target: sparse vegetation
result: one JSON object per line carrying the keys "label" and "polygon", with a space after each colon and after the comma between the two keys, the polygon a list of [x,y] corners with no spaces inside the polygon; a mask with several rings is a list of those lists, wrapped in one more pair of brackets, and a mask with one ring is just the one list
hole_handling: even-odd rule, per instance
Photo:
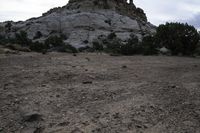
{"label": "sparse vegetation", "polygon": [[76,48],[69,44],[65,45],[64,46],[63,48],[64,48],[62,52],[73,53],[78,53],[78,50]]}
{"label": "sparse vegetation", "polygon": [[64,44],[63,39],[61,37],[55,36],[51,36],[45,40],[45,44],[47,48],[58,47],[59,46],[63,46]]}
{"label": "sparse vegetation", "polygon": [[47,50],[47,48],[45,44],[43,43],[41,43],[37,41],[35,42],[30,45],[30,49],[33,51],[38,52],[43,52]]}
{"label": "sparse vegetation", "polygon": [[0,35],[0,45],[5,45],[7,42],[8,41],[4,35]]}
{"label": "sparse vegetation", "polygon": [[12,27],[12,25],[11,21],[8,21],[5,26],[6,32],[10,32]]}
{"label": "sparse vegetation", "polygon": [[156,42],[158,44],[167,48],[171,51],[172,55],[193,55],[197,47],[200,37],[197,31],[194,27],[187,24],[175,23],[166,23],[165,25],[161,25],[157,28],[157,32],[155,36]]}
{"label": "sparse vegetation", "polygon": [[43,36],[41,32],[39,31],[37,31],[33,39],[38,39],[42,37]]}
{"label": "sparse vegetation", "polygon": [[103,44],[98,41],[100,40],[95,40],[91,43],[93,43],[93,48],[95,51],[102,52],[104,49]]}
{"label": "sparse vegetation", "polygon": [[121,52],[121,47],[122,43],[121,39],[117,38],[117,35],[113,32],[114,33],[110,33],[107,37],[107,38],[104,39],[103,42],[105,46],[105,51],[109,53],[120,54]]}
{"label": "sparse vegetation", "polygon": [[131,34],[129,39],[128,42],[121,46],[121,54],[126,55],[142,54],[141,53],[142,49],[141,44],[140,44],[138,39],[137,36],[136,36],[133,34]]}
{"label": "sparse vegetation", "polygon": [[138,37],[133,34],[130,35],[130,37],[127,42],[124,42],[120,39],[119,39],[115,33],[110,33],[108,36],[102,39],[101,37],[99,40],[99,37],[93,41],[93,49],[97,51],[103,51],[114,54],[129,55],[142,54],[149,55],[153,54],[157,54],[157,50],[156,47],[153,42],[153,37],[146,37],[144,38],[144,42],[139,42]]}
{"label": "sparse vegetation", "polygon": [[155,38],[152,36],[147,36],[143,38],[142,45],[142,51],[143,55],[157,55],[158,53],[158,48],[159,48],[156,42],[155,43]]}
{"label": "sparse vegetation", "polygon": [[28,40],[27,33],[24,31],[20,31],[20,32],[15,34],[15,40],[14,38],[15,42],[15,43],[20,44],[22,46],[29,46],[32,42],[29,38]]}

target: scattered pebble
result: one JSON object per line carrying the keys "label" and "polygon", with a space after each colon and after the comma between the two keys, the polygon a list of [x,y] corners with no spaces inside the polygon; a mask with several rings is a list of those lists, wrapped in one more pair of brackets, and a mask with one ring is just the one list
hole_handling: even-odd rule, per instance
{"label": "scattered pebble", "polygon": [[57,125],[59,126],[66,126],[70,124],[70,122],[62,122]]}
{"label": "scattered pebble", "polygon": [[59,96],[61,95],[56,95],[57,98],[61,97]]}
{"label": "scattered pebble", "polygon": [[85,84],[92,84],[94,82],[90,81],[85,81],[81,83]]}
{"label": "scattered pebble", "polygon": [[42,119],[42,115],[37,112],[32,112],[28,113],[23,116],[23,120],[27,122],[41,121],[40,120]]}
{"label": "scattered pebble", "polygon": [[123,65],[122,68],[127,68],[127,66],[125,65]]}
{"label": "scattered pebble", "polygon": [[90,61],[90,58],[86,57],[85,59],[88,61]]}

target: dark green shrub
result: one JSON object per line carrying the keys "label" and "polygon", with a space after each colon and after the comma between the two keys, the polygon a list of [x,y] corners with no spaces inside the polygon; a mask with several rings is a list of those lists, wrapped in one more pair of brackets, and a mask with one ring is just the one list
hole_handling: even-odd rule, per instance
{"label": "dark green shrub", "polygon": [[64,34],[61,33],[60,36],[63,40],[67,40],[68,38],[68,36]]}
{"label": "dark green shrub", "polygon": [[197,45],[197,47],[195,51],[195,54],[200,55],[200,40]]}
{"label": "dark green shrub", "polygon": [[20,33],[16,33],[15,36],[15,43],[20,44],[22,46],[29,46],[32,42],[29,38],[28,40],[27,33],[24,31],[20,31]]}
{"label": "dark green shrub", "polygon": [[18,44],[6,44],[5,47],[10,49],[13,50],[17,51],[30,52],[31,50],[27,47],[22,46]]}
{"label": "dark green shrub", "polygon": [[151,36],[147,36],[143,38],[142,43],[142,53],[145,55],[157,55],[158,53],[158,48],[160,48],[156,45],[155,41],[155,38]]}
{"label": "dark green shrub", "polygon": [[187,24],[175,23],[166,23],[165,25],[161,25],[157,28],[156,41],[161,47],[163,46],[171,50],[172,54],[175,55],[181,54],[184,55],[190,55],[194,54],[198,42],[200,37],[197,31],[194,27]]}
{"label": "dark green shrub", "polygon": [[121,50],[121,54],[126,55],[128,55],[141,54],[142,50],[142,48],[141,44],[140,44],[138,39],[137,36],[136,36],[132,34],[131,33],[129,40],[128,38],[128,42],[123,45],[122,44]]}
{"label": "dark green shrub", "polygon": [[33,39],[38,39],[42,37],[43,36],[41,32],[39,31],[37,31]]}
{"label": "dark green shrub", "polygon": [[46,50],[47,50],[47,46],[43,43],[41,43],[37,41],[38,42],[35,42],[30,45],[30,49],[33,51],[38,52],[42,52]]}
{"label": "dark green shrub", "polygon": [[101,44],[98,40],[94,40],[92,43],[93,45],[93,49],[96,51],[103,51],[104,50],[103,45],[104,44]]}
{"label": "dark green shrub", "polygon": [[12,27],[12,25],[11,21],[8,21],[5,26],[6,32],[10,32]]}
{"label": "dark green shrub", "polygon": [[76,48],[69,44],[65,45],[64,44],[63,51],[60,52],[74,53],[78,53],[78,50]]}
{"label": "dark green shrub", "polygon": [[105,40],[103,41],[105,46],[105,51],[110,53],[119,54],[121,53],[121,49],[122,41],[118,38],[116,36],[116,38]]}
{"label": "dark green shrub", "polygon": [[45,40],[45,46],[47,50],[48,48],[48,51],[52,51],[63,52],[74,53],[78,53],[78,50],[76,48],[69,44],[65,44],[62,37],[54,36],[52,36],[48,38]]}
{"label": "dark green shrub", "polygon": [[84,40],[83,42],[84,44],[88,44],[90,42],[88,40]]}
{"label": "dark green shrub", "polygon": [[113,32],[111,33],[107,36],[107,39],[111,39],[111,40],[116,38],[117,37],[116,33]]}
{"label": "dark green shrub", "polygon": [[61,37],[55,36],[51,36],[45,40],[45,44],[47,48],[50,48],[59,46],[63,46],[64,44],[63,39]]}
{"label": "dark green shrub", "polygon": [[88,46],[84,47],[82,47],[77,50],[80,52],[94,52],[94,49]]}
{"label": "dark green shrub", "polygon": [[111,26],[112,22],[111,23],[111,19],[108,19],[104,21],[106,23]]}
{"label": "dark green shrub", "polygon": [[4,44],[8,43],[8,41],[4,35],[0,35],[0,45],[6,45]]}

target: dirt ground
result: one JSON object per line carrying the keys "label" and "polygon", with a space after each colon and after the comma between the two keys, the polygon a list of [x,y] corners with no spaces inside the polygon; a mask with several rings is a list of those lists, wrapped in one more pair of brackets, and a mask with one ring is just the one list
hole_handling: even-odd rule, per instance
{"label": "dirt ground", "polygon": [[101,55],[89,53],[84,53],[74,56],[70,54],[58,53],[52,53],[45,55],[34,53],[27,53],[18,55],[0,55],[0,133],[200,133],[200,58],[176,57],[152,56],[110,56],[105,54]]}

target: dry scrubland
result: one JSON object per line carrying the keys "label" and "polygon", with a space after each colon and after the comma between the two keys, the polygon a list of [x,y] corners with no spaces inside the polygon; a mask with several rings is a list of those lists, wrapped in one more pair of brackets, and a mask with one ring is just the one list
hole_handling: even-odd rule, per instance
{"label": "dry scrubland", "polygon": [[200,58],[175,57],[149,56],[123,56],[115,57],[104,54],[100,55],[88,53],[84,53],[74,56],[69,54],[53,53],[45,55],[33,53],[28,53],[19,55],[0,55],[0,133],[81,133],[174,133],[200,133]]}

